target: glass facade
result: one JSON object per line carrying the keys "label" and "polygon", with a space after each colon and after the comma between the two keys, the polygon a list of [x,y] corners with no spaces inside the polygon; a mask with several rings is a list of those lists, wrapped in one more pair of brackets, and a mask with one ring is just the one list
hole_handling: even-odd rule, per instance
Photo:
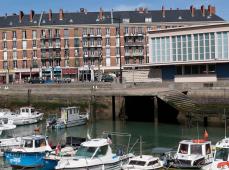
{"label": "glass facade", "polygon": [[152,63],[162,63],[177,62],[200,61],[205,61],[214,59],[223,60],[229,60],[228,51],[228,32],[218,32],[214,33],[212,32],[210,33],[202,33],[194,34],[180,35],[174,36],[158,37],[152,38]]}

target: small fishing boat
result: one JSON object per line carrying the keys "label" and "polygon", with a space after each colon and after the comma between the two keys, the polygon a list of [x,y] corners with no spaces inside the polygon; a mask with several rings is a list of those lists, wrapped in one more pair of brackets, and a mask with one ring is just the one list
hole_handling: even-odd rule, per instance
{"label": "small fishing boat", "polygon": [[151,155],[142,155],[142,139],[141,137],[139,138],[140,144],[140,154],[139,156],[135,156],[131,158],[130,159],[127,164],[122,166],[121,169],[124,170],[154,170],[163,168],[164,163],[158,158],[160,157],[155,157]]}
{"label": "small fishing boat", "polygon": [[168,167],[178,168],[185,169],[200,169],[204,166],[208,165],[208,164],[212,163],[213,159],[213,154],[211,144],[210,140],[209,142],[206,138],[204,139],[184,140],[180,141],[179,144],[177,151],[174,156],[173,158],[169,158],[166,163]]}
{"label": "small fishing boat", "polygon": [[22,146],[18,147],[15,147],[10,150],[4,152],[5,159],[7,163],[13,167],[20,168],[35,168],[44,166],[44,162],[43,158],[46,154],[47,152],[51,152],[52,150],[48,143],[47,137],[42,135],[31,135],[33,136],[23,137],[22,140]]}
{"label": "small fishing boat", "polygon": [[16,128],[16,125],[13,124],[13,122],[5,118],[1,118],[3,119],[0,119],[0,133],[1,137],[0,142],[0,156],[3,156],[3,152],[6,150],[16,146],[19,146],[21,143],[21,138],[19,137],[8,137],[6,138],[7,135],[5,134],[1,134],[4,132],[8,132]]}
{"label": "small fishing boat", "polygon": [[44,113],[39,112],[34,109],[34,107],[27,106],[29,107],[21,107],[19,111],[20,112],[7,112],[3,117],[13,121],[15,125],[23,125],[36,123],[42,120],[43,118]]}
{"label": "small fishing boat", "polygon": [[89,119],[89,115],[88,113],[84,114],[80,114],[80,109],[81,108],[73,106],[75,107],[69,107],[61,108],[61,118],[53,118],[49,120],[46,122],[46,126],[49,128],[54,128],[59,129],[71,127],[76,126],[82,125],[86,124],[88,119]]}
{"label": "small fishing boat", "polygon": [[87,169],[93,170],[100,169],[107,169],[120,170],[121,167],[123,163],[127,163],[129,159],[130,158],[134,156],[131,154],[120,154],[123,153],[119,151],[120,155],[112,152],[110,139],[98,138],[95,139],[92,139],[88,141],[82,143],[75,155],[76,156],[67,159],[63,158],[61,158],[57,165],[55,169],[67,170],[74,169],[74,170]]}

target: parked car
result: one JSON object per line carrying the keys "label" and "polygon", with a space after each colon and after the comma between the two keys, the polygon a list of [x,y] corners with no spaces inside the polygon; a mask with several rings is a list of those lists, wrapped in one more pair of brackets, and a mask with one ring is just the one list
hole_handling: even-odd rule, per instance
{"label": "parked car", "polygon": [[106,82],[113,82],[114,80],[114,78],[112,76],[108,75],[103,75],[101,81]]}
{"label": "parked car", "polygon": [[34,79],[30,79],[28,82],[32,84],[43,84],[45,82],[44,79],[40,78],[32,78]]}

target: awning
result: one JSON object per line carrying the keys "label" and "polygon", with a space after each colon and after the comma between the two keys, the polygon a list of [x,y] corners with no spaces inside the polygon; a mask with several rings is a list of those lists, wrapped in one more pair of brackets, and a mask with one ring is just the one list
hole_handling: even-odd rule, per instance
{"label": "awning", "polygon": [[68,74],[77,74],[77,69],[75,68],[63,68],[62,71],[63,76],[65,73],[65,75]]}

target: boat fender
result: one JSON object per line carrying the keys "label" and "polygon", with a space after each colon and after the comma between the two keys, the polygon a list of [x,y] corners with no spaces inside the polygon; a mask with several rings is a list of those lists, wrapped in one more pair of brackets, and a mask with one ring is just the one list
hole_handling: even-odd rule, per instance
{"label": "boat fender", "polygon": [[219,162],[217,165],[217,168],[225,168],[223,169],[228,168],[229,168],[229,162],[227,161],[223,162]]}

